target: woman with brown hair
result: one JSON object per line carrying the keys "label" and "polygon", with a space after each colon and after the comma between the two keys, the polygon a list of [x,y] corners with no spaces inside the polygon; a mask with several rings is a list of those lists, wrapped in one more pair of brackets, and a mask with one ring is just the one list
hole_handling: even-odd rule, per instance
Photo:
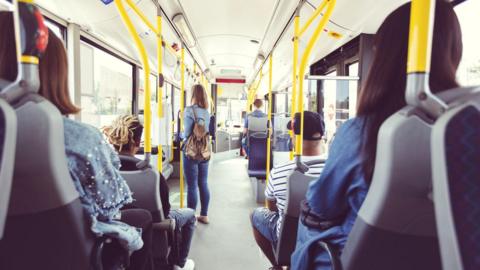
{"label": "woman with brown hair", "polygon": [[[199,190],[201,207],[198,221],[205,224],[209,224],[208,215],[208,207],[210,199],[210,194],[207,181],[208,179],[208,172],[209,160],[197,160],[187,157],[186,153],[183,154],[183,167],[187,183],[187,207],[196,210],[198,200],[197,189]],[[193,133],[195,124],[201,125],[206,129],[208,129],[210,125],[210,115],[208,111],[208,98],[205,90],[203,86],[199,84],[195,84],[192,88],[191,106],[185,107],[184,118],[184,129],[183,138],[185,143]]]}
{"label": "woman with brown hair", "polygon": [[[367,194],[374,170],[378,134],[380,127],[385,120],[406,105],[405,95],[410,12],[411,4],[407,3],[396,10],[387,17],[376,34],[374,46],[375,53],[373,63],[360,97],[358,107],[358,117],[345,122],[337,132],[323,171],[319,179],[310,184],[303,207],[309,211],[309,217],[321,222],[330,224],[321,228],[307,227],[303,222],[299,224],[296,249],[292,257],[292,269],[331,269],[331,264],[327,253],[315,249],[313,244],[320,240],[325,240],[337,250],[342,251],[362,204]],[[430,78],[431,91],[435,93],[457,87],[456,74],[462,55],[462,41],[460,25],[452,5],[444,0],[437,0],[434,29]]]}
{"label": "woman with brown hair", "polygon": [[[67,164],[71,177],[78,192],[83,206],[90,218],[91,223],[90,228],[95,235],[104,235],[117,239],[124,249],[133,252],[130,262],[130,269],[143,269],[150,257],[151,228],[152,218],[149,212],[144,210],[128,210],[121,213],[121,220],[127,223],[115,219],[120,216],[120,208],[133,201],[132,194],[126,182],[119,173],[120,162],[117,155],[104,140],[101,133],[94,127],[71,120],[66,116],[77,113],[81,110],[70,101],[68,86],[68,65],[66,51],[62,42],[53,32],[49,30],[49,40],[46,50],[39,63],[40,88],[39,93],[59,109],[60,113],[65,116],[63,120],[65,149],[67,160]],[[0,74],[0,78],[6,78],[11,80],[16,71],[15,42],[12,16],[8,13],[0,12]],[[118,251],[106,248],[103,258],[110,265],[117,265]],[[135,227],[143,228],[143,233]]]}

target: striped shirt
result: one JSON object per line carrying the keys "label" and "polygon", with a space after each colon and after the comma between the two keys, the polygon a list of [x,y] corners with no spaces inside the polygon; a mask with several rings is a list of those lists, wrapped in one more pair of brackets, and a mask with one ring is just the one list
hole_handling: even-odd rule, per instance
{"label": "striped shirt", "polygon": [[[276,201],[276,205],[278,209],[279,217],[277,224],[277,237],[280,233],[280,227],[283,219],[284,211],[286,205],[287,189],[287,183],[288,177],[293,171],[296,168],[295,161],[291,161],[287,163],[273,168],[270,173],[268,183],[265,191],[265,195],[268,200]],[[324,164],[315,164],[317,165],[310,166],[307,175],[312,176],[319,177],[323,169]],[[302,156],[302,161],[309,161],[323,159],[325,158],[324,154],[319,156]]]}

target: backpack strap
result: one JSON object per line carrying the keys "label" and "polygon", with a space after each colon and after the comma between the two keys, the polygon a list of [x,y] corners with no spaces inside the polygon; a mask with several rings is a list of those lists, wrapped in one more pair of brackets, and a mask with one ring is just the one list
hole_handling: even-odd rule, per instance
{"label": "backpack strap", "polygon": [[193,112],[194,118],[195,123],[197,123],[197,116],[195,111],[195,107],[192,105],[191,107]]}

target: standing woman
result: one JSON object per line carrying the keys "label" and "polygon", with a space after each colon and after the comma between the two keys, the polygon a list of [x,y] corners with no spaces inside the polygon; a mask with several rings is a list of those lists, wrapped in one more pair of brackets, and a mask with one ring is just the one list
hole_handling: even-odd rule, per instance
{"label": "standing woman", "polygon": [[[183,163],[183,167],[187,183],[187,207],[196,210],[198,198],[197,193],[198,188],[200,195],[200,205],[201,203],[200,215],[197,219],[200,223],[208,224],[208,207],[210,199],[210,194],[207,181],[208,179],[208,173],[209,159],[201,160],[188,157],[184,148]],[[208,130],[210,125],[210,115],[208,111],[208,101],[206,92],[203,86],[199,84],[195,84],[192,88],[191,106],[185,107],[184,118],[184,135],[183,133],[184,144],[186,144],[189,138],[193,135],[195,123],[198,126],[203,126],[204,130]],[[206,143],[210,143],[208,139]],[[210,135],[212,132],[210,129]]]}

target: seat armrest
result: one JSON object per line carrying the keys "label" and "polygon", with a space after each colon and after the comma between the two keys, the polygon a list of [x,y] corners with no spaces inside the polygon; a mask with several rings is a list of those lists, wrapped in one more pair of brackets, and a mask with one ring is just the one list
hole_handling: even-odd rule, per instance
{"label": "seat armrest", "polygon": [[343,270],[342,265],[341,263],[339,251],[336,249],[331,245],[326,242],[320,241],[317,242],[317,247],[326,251],[330,259],[332,266],[331,270]]}
{"label": "seat armrest", "polygon": [[169,232],[174,232],[176,227],[175,220],[173,219],[164,219],[164,220],[160,222],[155,223],[154,222],[152,226],[154,230],[164,231]]}

